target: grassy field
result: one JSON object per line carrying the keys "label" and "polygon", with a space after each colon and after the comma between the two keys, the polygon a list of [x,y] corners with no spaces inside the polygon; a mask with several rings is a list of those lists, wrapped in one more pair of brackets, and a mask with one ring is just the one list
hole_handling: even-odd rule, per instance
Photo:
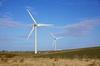
{"label": "grassy field", "polygon": [[48,52],[44,51],[40,52],[40,54],[36,54],[36,55],[32,52],[3,52],[5,51],[1,52],[0,53],[0,66],[100,66],[100,47],[92,47],[90,48],[85,48],[75,49],[69,50],[55,51],[57,52],[51,51]]}
{"label": "grassy field", "polygon": [[96,59],[84,59],[86,58],[79,60],[81,59],[57,59],[51,58],[53,59],[47,58],[24,58],[22,59],[18,58],[14,58],[12,59],[6,59],[6,61],[2,60],[4,61],[0,61],[0,66],[100,66],[100,60]]}
{"label": "grassy field", "polygon": [[53,58],[57,57],[55,58],[69,58],[69,59],[73,58],[71,59],[76,58],[95,58],[100,59],[100,47],[94,47],[90,48],[84,48],[78,49],[66,50],[54,52],[50,52],[46,54],[40,54],[35,57],[41,57],[46,58],[44,57],[49,58],[47,57],[51,58],[53,57]]}

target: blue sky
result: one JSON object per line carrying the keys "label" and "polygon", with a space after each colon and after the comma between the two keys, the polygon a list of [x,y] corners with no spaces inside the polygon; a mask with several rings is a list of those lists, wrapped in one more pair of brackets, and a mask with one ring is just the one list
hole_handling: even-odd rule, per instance
{"label": "blue sky", "polygon": [[49,33],[52,32],[56,37],[60,37],[61,36],[65,38],[58,40],[57,41],[57,49],[68,49],[85,47],[98,46],[100,46],[100,8],[100,0],[0,0],[0,50],[13,50],[11,51],[17,50],[21,50],[30,51],[34,50],[34,32],[28,41],[26,38],[28,34],[31,29],[31,25],[33,22],[30,17],[26,10],[27,7],[31,12],[34,17],[38,23],[42,23],[53,24],[55,25],[52,27],[39,28],[38,33],[38,50],[53,50],[54,48],[52,45],[53,40],[50,35]]}

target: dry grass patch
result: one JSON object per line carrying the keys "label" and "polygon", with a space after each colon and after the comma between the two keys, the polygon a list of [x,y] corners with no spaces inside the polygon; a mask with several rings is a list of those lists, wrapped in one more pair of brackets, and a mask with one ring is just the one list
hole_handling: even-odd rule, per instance
{"label": "dry grass patch", "polygon": [[8,59],[6,61],[0,60],[0,66],[100,66],[100,60],[98,59],[84,59],[86,58],[82,59],[65,59],[51,58],[53,59],[47,58],[18,58],[20,59],[16,58],[12,58]]}

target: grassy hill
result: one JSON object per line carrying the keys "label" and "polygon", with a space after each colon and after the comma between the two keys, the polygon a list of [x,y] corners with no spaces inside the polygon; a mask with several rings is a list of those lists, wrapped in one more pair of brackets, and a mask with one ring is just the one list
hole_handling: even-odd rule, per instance
{"label": "grassy hill", "polygon": [[36,55],[32,52],[0,52],[0,57],[12,58],[13,57],[18,56],[28,58],[33,58],[31,57],[38,58],[99,58],[100,60],[100,45],[99,47],[95,47],[85,48],[75,49],[69,50],[55,51],[57,52],[51,51],[46,52],[46,51],[44,52],[40,52],[40,54],[36,54]]}
{"label": "grassy hill", "polygon": [[100,60],[100,46],[98,47],[94,47],[86,48],[74,49],[70,50],[66,50],[54,52],[50,52],[46,54],[42,54],[35,56],[38,57],[45,57],[54,58],[52,57],[61,58],[99,58]]}

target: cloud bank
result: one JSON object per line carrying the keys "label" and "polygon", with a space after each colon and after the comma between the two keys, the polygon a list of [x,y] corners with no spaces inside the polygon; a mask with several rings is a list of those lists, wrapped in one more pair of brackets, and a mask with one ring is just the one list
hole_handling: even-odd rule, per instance
{"label": "cloud bank", "polygon": [[92,32],[90,31],[96,27],[96,26],[100,26],[100,19],[93,19],[95,20],[90,19],[92,20],[88,20],[80,21],[80,22],[75,24],[69,25],[64,26],[64,32],[56,33],[54,34],[57,36],[83,36],[89,34],[89,32]]}
{"label": "cloud bank", "polygon": [[0,27],[6,27],[10,28],[8,27],[13,28],[20,28],[31,27],[33,25],[29,24],[23,24],[18,21],[13,20],[12,18],[7,17],[4,17],[0,18]]}

